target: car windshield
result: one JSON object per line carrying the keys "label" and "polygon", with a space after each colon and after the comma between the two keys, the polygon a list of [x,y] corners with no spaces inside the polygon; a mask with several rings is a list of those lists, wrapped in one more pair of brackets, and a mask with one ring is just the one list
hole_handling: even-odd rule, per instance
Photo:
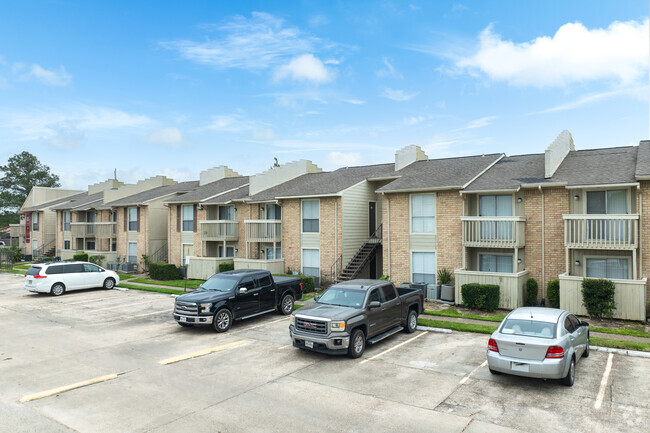
{"label": "car windshield", "polygon": [[318,301],[318,303],[330,305],[335,305],[356,308],[361,308],[365,295],[364,291],[344,289],[332,287],[323,293],[323,294]]}
{"label": "car windshield", "polygon": [[31,276],[38,275],[42,268],[41,267],[33,266],[27,270],[26,275]]}
{"label": "car windshield", "polygon": [[233,277],[222,275],[214,275],[206,281],[199,287],[207,290],[213,290],[217,291],[226,292],[231,291],[234,287],[238,280],[238,277]]}
{"label": "car windshield", "polygon": [[556,325],[555,323],[531,320],[513,319],[506,319],[504,324],[500,332],[503,334],[526,336],[553,339],[555,335]]}

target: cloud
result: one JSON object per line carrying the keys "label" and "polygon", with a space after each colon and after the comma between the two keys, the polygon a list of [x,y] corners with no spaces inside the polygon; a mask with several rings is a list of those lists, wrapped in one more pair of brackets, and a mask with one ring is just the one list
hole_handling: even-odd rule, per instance
{"label": "cloud", "polygon": [[389,61],[385,56],[383,59],[384,68],[381,69],[376,72],[377,77],[394,77],[402,79],[404,77],[400,73],[396,71],[394,67]]}
{"label": "cloud", "polygon": [[159,43],[162,47],[177,52],[181,57],[201,64],[205,64],[220,70],[234,68],[240,69],[261,70],[266,69],[280,65],[300,52],[305,53],[314,52],[320,40],[303,34],[298,28],[285,25],[284,21],[269,14],[260,12],[253,12],[250,19],[242,16],[235,16],[220,25],[212,26],[204,26],[205,29],[214,30],[222,34],[221,38],[204,41],[180,40]]}
{"label": "cloud", "polygon": [[274,130],[269,128],[270,129],[255,129],[253,132],[253,137],[254,139],[265,140],[270,140],[275,139],[276,135]]}
{"label": "cloud", "polygon": [[493,31],[492,24],[480,33],[478,47],[474,54],[457,60],[455,65],[473,74],[483,74],[495,81],[505,81],[512,85],[544,87],[558,87],[591,80],[613,80],[625,84],[648,78],[649,31],[648,18],[640,22],[635,21],[621,22],[615,21],[606,28],[587,29],[584,25],[578,22],[566,24],[560,27],[552,37],[544,36],[529,42],[517,43],[504,39]]}
{"label": "cloud", "polygon": [[648,94],[648,86],[640,86],[642,87],[627,88],[611,91],[602,92],[589,94],[581,97],[573,101],[562,104],[546,109],[526,114],[528,115],[543,114],[573,109],[618,96],[625,95],[642,100],[647,100]]}
{"label": "cloud", "polygon": [[165,128],[151,132],[149,135],[144,138],[144,140],[150,143],[155,144],[161,144],[167,146],[173,147],[177,147],[184,144],[184,138],[180,130],[171,126],[170,128]]}
{"label": "cloud", "polygon": [[278,68],[275,73],[275,78],[278,80],[289,78],[298,81],[311,81],[315,83],[324,83],[332,80],[332,74],[319,59],[310,54],[305,54],[291,60],[289,63]]}
{"label": "cloud", "polygon": [[357,99],[343,99],[342,101],[350,104],[357,105],[361,105],[365,104],[365,101]]}
{"label": "cloud", "polygon": [[347,153],[343,152],[330,152],[325,159],[325,163],[331,166],[340,167],[355,166],[360,164],[362,160],[362,155],[358,152],[351,152]]}
{"label": "cloud", "polygon": [[386,88],[383,93],[382,96],[395,101],[402,102],[407,101],[411,99],[417,95],[417,93],[411,94],[405,94],[403,90],[395,90],[388,88]]}
{"label": "cloud", "polygon": [[44,84],[55,86],[65,86],[69,85],[72,79],[72,76],[68,74],[63,66],[60,66],[58,70],[49,70],[44,68],[37,64],[33,64],[28,75]]}
{"label": "cloud", "polygon": [[413,117],[408,117],[403,119],[403,121],[404,125],[408,126],[412,126],[420,123],[426,120],[427,120],[427,118],[423,116],[411,116]]}
{"label": "cloud", "polygon": [[204,129],[216,131],[229,132],[241,132],[254,129],[254,124],[243,116],[242,114],[236,113],[231,115],[215,115],[211,117],[211,123],[206,127]]}
{"label": "cloud", "polygon": [[462,128],[459,129],[462,130],[466,130],[484,127],[489,125],[493,123],[493,121],[498,117],[496,116],[487,116],[481,118],[470,121],[467,125]]}

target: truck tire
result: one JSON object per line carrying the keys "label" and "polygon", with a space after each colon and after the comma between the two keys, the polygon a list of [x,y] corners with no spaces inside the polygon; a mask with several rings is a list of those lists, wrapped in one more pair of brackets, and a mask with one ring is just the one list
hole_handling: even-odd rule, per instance
{"label": "truck tire", "polygon": [[417,315],[416,311],[412,310],[410,310],[407,316],[407,321],[405,329],[406,334],[407,333],[414,333],[417,328]]}
{"label": "truck tire", "polygon": [[354,359],[359,358],[363,353],[365,349],[366,344],[366,340],[364,332],[360,329],[356,329],[352,334],[350,340],[350,344],[348,348],[348,356]]}
{"label": "truck tire", "polygon": [[212,327],[216,332],[221,333],[228,331],[232,323],[232,313],[226,308],[222,308],[215,313],[212,323]]}
{"label": "truck tire", "polygon": [[294,304],[294,299],[292,295],[290,294],[285,294],[282,298],[278,307],[278,312],[283,315],[288,315],[292,313],[293,312]]}

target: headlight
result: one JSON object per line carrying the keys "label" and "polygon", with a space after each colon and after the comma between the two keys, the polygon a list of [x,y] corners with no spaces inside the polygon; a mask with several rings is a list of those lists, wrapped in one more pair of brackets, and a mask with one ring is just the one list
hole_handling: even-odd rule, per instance
{"label": "headlight", "polygon": [[345,329],[345,322],[343,321],[340,321],[336,322],[331,322],[331,330],[334,331],[344,331]]}
{"label": "headlight", "polygon": [[294,326],[295,324],[295,317],[294,315],[290,315],[290,326]]}
{"label": "headlight", "polygon": [[202,313],[209,313],[212,306],[212,303],[205,303],[203,304],[199,304],[199,312]]}

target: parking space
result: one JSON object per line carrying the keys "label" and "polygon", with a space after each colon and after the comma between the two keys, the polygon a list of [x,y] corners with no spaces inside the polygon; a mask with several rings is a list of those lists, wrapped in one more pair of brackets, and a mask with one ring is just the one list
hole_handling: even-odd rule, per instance
{"label": "parking space", "polygon": [[[368,348],[361,359],[334,357],[295,349],[290,342],[287,317],[269,314],[234,324],[229,333],[217,334],[207,327],[181,328],[171,318],[173,296],[138,291],[94,290],[71,293],[57,298],[25,292],[20,277],[0,273],[0,327],[3,331],[0,347],[0,431],[18,431],[360,431],[525,432],[562,431],[645,432],[650,422],[650,360],[612,355],[610,373],[604,378],[609,354],[592,351],[591,356],[578,362],[575,385],[569,389],[556,382],[490,374],[484,362],[487,336],[478,334],[401,333]],[[90,384],[49,395],[47,391],[86,382]],[[19,402],[26,397],[41,393],[43,398]],[[597,409],[599,392],[603,396]]]}

